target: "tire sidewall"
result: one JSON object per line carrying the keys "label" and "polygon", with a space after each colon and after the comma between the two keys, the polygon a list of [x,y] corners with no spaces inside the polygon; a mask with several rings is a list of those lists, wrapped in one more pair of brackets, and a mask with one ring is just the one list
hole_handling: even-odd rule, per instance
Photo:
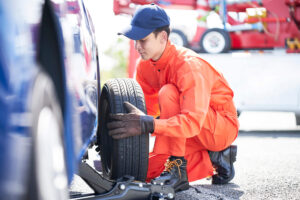
{"label": "tire sidewall", "polygon": [[[200,42],[200,47],[202,52],[207,53],[225,53],[229,51],[231,47],[231,41],[229,33],[223,29],[217,28],[213,28],[205,31],[202,36]],[[208,49],[205,48],[204,42],[208,39],[207,36],[212,33],[216,33],[221,35],[222,36],[224,41],[224,45],[222,49],[216,52],[212,52]]]}
{"label": "tire sidewall", "polygon": [[[187,38],[185,34],[181,31],[177,29],[173,29],[171,32],[169,37],[171,41],[175,44],[180,46],[187,47],[189,46]],[[177,44],[171,40],[172,36],[172,34],[176,35],[177,38],[178,36],[181,40],[182,45]]]}
{"label": "tire sidewall", "polygon": [[[109,120],[107,115],[110,113],[114,114],[119,113],[126,113],[123,103],[127,101],[138,107],[142,111],[146,113],[146,108],[143,94],[141,89],[137,82],[132,79],[113,79],[105,83],[102,89],[100,100],[99,127],[97,141],[100,148],[100,153],[102,165],[103,175],[110,179],[117,179],[125,175],[129,175],[134,176],[136,180],[145,181],[148,168],[149,140],[149,135],[145,134],[140,135],[117,140],[112,139],[112,137],[108,135],[108,129],[106,128],[106,124]],[[108,108],[104,106],[109,106]]]}
{"label": "tire sidewall", "polygon": [[[60,144],[63,149],[63,119],[61,109],[59,104],[57,98],[54,88],[53,82],[45,72],[39,72],[35,81],[32,92],[31,100],[31,104],[32,124],[31,128],[32,136],[32,147],[31,166],[30,173],[31,177],[29,183],[29,199],[42,199],[43,193],[42,191],[46,191],[49,189],[42,186],[44,185],[39,183],[39,176],[38,171],[44,171],[41,173],[49,173],[43,169],[39,169],[38,158],[37,154],[39,150],[38,145],[39,147],[37,136],[38,138],[38,121],[41,115],[41,111],[45,108],[51,110],[51,112],[55,117],[58,127],[58,129],[61,134],[61,142]],[[65,187],[64,191],[58,191],[57,194],[53,194],[52,198],[59,199],[67,199],[67,187]],[[65,168],[66,166],[65,155],[63,152],[63,164]],[[65,178],[67,176],[66,171],[64,171]],[[46,159],[51,159],[49,158],[43,158]],[[61,192],[63,193],[61,196]]]}

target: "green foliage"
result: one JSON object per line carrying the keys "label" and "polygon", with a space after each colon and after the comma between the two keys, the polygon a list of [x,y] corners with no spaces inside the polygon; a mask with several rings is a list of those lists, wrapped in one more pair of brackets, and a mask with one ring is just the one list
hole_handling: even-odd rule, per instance
{"label": "green foliage", "polygon": [[127,68],[128,62],[129,44],[128,40],[124,40],[124,38],[118,38],[116,42],[111,45],[105,52],[104,50],[104,55],[110,58],[111,60],[112,65],[113,66],[108,69],[101,65],[101,56],[100,59],[100,67],[101,81],[101,85],[103,85],[108,79],[117,78],[123,78],[128,77]]}

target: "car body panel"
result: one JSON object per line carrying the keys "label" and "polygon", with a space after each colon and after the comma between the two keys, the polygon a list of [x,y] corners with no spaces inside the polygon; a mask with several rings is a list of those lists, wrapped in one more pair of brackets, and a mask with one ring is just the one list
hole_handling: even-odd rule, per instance
{"label": "car body panel", "polygon": [[[33,84],[40,69],[40,64],[37,60],[39,45],[39,37],[45,0],[32,0],[28,1],[13,0],[0,2],[0,22],[3,27],[0,31],[0,126],[1,139],[0,144],[0,191],[11,199],[17,199],[25,194],[27,177],[30,166],[30,153],[32,146],[30,112],[30,101]],[[62,65],[64,96],[64,136],[65,154],[67,162],[68,176],[70,182],[75,171],[77,165],[96,133],[98,122],[98,103],[99,81],[97,82],[99,75],[95,37],[92,22],[82,0],[70,1],[54,0],[47,2],[53,12],[56,33],[59,41],[60,53],[63,59]]]}

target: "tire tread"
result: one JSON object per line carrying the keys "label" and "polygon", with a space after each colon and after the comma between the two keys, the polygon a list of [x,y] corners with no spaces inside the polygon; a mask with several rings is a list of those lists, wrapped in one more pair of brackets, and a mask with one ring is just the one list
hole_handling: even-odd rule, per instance
{"label": "tire tread", "polygon": [[[129,175],[134,176],[136,180],[145,181],[147,173],[148,165],[149,141],[149,135],[145,134],[144,135],[131,137],[118,140],[113,140],[113,149],[112,149],[114,157],[112,161],[111,178],[116,179],[125,175]],[[146,113],[146,109],[144,97],[143,93],[141,88],[135,80],[127,78],[110,79],[108,82],[104,84],[101,96],[105,93],[106,97],[103,98],[109,98],[109,104],[111,113],[123,113],[127,112],[123,105],[124,102],[127,101],[131,103],[137,107],[141,110]],[[107,133],[99,133],[100,135],[97,140],[101,140],[101,134],[109,134]],[[98,144],[102,144],[104,142],[98,141]]]}

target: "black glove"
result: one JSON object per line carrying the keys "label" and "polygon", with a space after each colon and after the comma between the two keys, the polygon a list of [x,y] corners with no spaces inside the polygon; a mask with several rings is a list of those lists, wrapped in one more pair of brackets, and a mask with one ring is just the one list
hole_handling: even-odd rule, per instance
{"label": "black glove", "polygon": [[107,127],[109,130],[109,135],[113,137],[115,139],[120,139],[128,137],[133,136],[144,134],[153,133],[154,131],[154,119],[152,116],[146,115],[140,110],[133,105],[128,102],[124,102],[125,107],[129,113],[127,114],[110,114],[110,119],[111,117],[112,122],[107,123]]}

